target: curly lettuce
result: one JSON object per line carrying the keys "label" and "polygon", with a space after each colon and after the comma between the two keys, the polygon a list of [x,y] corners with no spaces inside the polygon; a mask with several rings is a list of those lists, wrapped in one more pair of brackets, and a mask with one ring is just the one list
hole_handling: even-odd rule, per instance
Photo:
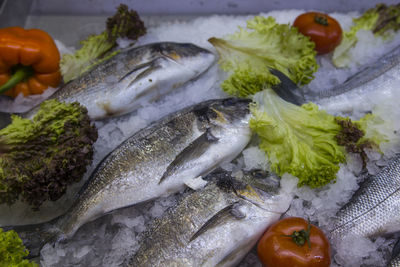
{"label": "curly lettuce", "polygon": [[367,159],[366,149],[379,149],[379,144],[386,141],[386,137],[373,129],[378,122],[374,115],[368,114],[358,121],[353,121],[348,118],[336,117],[323,110],[319,109],[317,105],[311,102],[300,106],[284,101],[271,89],[266,89],[254,95],[254,102],[250,108],[252,115],[250,122],[250,128],[259,136],[259,147],[266,152],[272,170],[279,175],[289,173],[299,178],[299,186],[307,185],[313,189],[327,184],[336,179],[336,174],[340,168],[339,164],[346,162],[346,153],[355,153],[360,154],[365,166]]}
{"label": "curly lettuce", "polygon": [[298,106],[285,101],[275,94],[272,89],[267,89],[254,96],[255,104],[250,108],[253,116],[250,121],[250,128],[259,136],[260,142],[259,147],[266,152],[271,165],[271,169],[279,175],[282,175],[287,172],[299,178],[299,186],[307,185],[313,188],[323,186],[336,178],[336,174],[339,169],[339,163],[345,162],[345,149],[337,144],[335,136],[341,131],[341,127],[335,121],[335,117],[321,110],[314,104],[310,103]]}
{"label": "curly lettuce", "polygon": [[113,51],[113,49],[117,47],[117,38],[127,38],[135,42],[138,38],[146,33],[146,29],[143,22],[140,18],[137,12],[133,10],[129,10],[128,6],[121,4],[117,7],[117,12],[113,16],[108,18],[107,21],[106,30],[97,35],[92,35],[81,42],[82,47],[73,54],[65,54],[60,61],[60,67],[64,82],[66,83],[79,77],[96,66],[111,58],[120,52],[120,50]]}
{"label": "curly lettuce", "polygon": [[29,254],[28,250],[24,247],[23,243],[16,232],[11,230],[5,232],[0,227],[0,266],[26,267],[38,267],[39,265],[33,262],[29,262],[27,259],[23,259]]}
{"label": "curly lettuce", "polygon": [[373,32],[375,36],[378,36],[387,39],[391,37],[393,33],[397,31],[400,27],[400,4],[389,6],[384,5],[386,4],[379,4],[373,8],[368,10],[360,17],[353,19],[353,25],[350,30],[343,33],[343,38],[340,45],[336,47],[333,54],[332,61],[336,67],[348,67],[352,60],[350,52],[350,49],[356,45],[358,41],[357,34],[360,30],[365,30]]}
{"label": "curly lettuce", "polygon": [[10,205],[19,199],[28,203],[36,210],[47,200],[57,201],[66,191],[67,186],[80,180],[86,171],[87,166],[91,164],[94,150],[93,145],[98,136],[97,130],[90,120],[86,108],[77,103],[62,103],[53,99],[42,103],[35,116],[31,119],[22,118],[16,115],[12,116],[12,123],[0,131],[0,204],[6,203]]}
{"label": "curly lettuce", "polygon": [[247,29],[239,28],[239,31],[224,38],[210,38],[209,41],[216,49],[220,56],[219,62],[220,66],[224,71],[232,73],[230,77],[221,84],[222,89],[229,94],[244,97],[251,95],[259,91],[265,86],[272,86],[280,83],[279,78],[272,74],[268,69],[276,69],[287,75],[294,83],[303,85],[307,84],[314,78],[313,74],[317,71],[318,67],[315,56],[314,44],[306,37],[298,32],[296,28],[286,24],[278,24],[273,17],[265,17],[257,16],[247,22]]}

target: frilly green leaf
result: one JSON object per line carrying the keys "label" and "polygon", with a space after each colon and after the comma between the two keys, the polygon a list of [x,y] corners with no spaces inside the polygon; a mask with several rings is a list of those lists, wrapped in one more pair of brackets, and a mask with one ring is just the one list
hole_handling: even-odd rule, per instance
{"label": "frilly green leaf", "polygon": [[349,31],[344,32],[342,41],[340,45],[336,47],[333,53],[332,60],[335,66],[341,68],[349,66],[352,61],[350,50],[358,43],[357,33],[361,30],[365,30],[373,32],[376,37],[381,37],[384,39],[390,39],[394,32],[400,28],[400,4],[388,6],[384,4],[378,4],[376,7],[369,9],[360,17],[353,19],[353,24]]}
{"label": "frilly green leaf", "polygon": [[64,54],[60,62],[60,69],[65,83],[77,78],[94,67],[111,58],[120,52],[120,50],[110,51],[117,46],[117,38],[127,38],[135,42],[138,38],[146,33],[146,29],[143,22],[140,18],[136,11],[127,9],[129,8],[125,4],[120,4],[115,15],[107,19],[106,28],[102,33],[95,35],[91,35],[86,39],[81,42],[82,47],[73,54]]}
{"label": "frilly green leaf", "polygon": [[77,103],[64,104],[54,100],[49,100],[42,103],[39,110],[32,120],[13,116],[11,124],[0,131],[0,203],[13,204],[19,197],[36,209],[46,200],[56,200],[64,194],[68,185],[81,179],[86,170],[86,166],[91,163],[93,154],[93,144],[97,139],[97,130],[92,124],[85,108]]}
{"label": "frilly green leaf", "polygon": [[3,267],[9,266],[12,267],[38,267],[39,265],[33,262],[30,262],[26,259],[24,259],[29,253],[24,246],[22,241],[16,232],[11,230],[5,232],[0,227],[0,266]]}
{"label": "frilly green leaf", "polygon": [[[220,67],[225,71],[232,73],[231,77],[223,83],[223,89],[228,93],[239,96],[247,96],[250,92],[261,91],[264,86],[271,86],[276,84],[278,78],[270,73],[269,69],[277,69],[287,76],[297,84],[307,84],[314,78],[313,74],[317,71],[318,67],[315,57],[314,43],[310,41],[307,37],[299,33],[297,29],[287,24],[278,24],[273,17],[266,17],[257,16],[247,22],[247,30],[239,27],[239,31],[222,39],[220,38],[210,38],[209,42],[213,44],[220,56],[219,61]],[[249,84],[250,89],[245,88],[244,83]],[[239,82],[242,78],[244,82]],[[254,83],[248,83],[250,81],[254,81]],[[264,84],[259,83],[264,80]]]}
{"label": "frilly green leaf", "polygon": [[251,110],[253,116],[250,121],[250,128],[259,136],[260,142],[260,148],[265,151],[271,164],[271,169],[278,174],[282,175],[287,172],[299,178],[299,186],[307,185],[313,188],[322,186],[330,182],[336,178],[336,174],[339,169],[339,163],[345,162],[345,152],[343,147],[339,146],[336,142],[335,137],[342,128],[335,121],[335,117],[319,109],[315,104],[311,103],[306,104],[300,107],[287,102],[283,100],[270,89],[257,93],[254,97],[256,104],[252,105]]}

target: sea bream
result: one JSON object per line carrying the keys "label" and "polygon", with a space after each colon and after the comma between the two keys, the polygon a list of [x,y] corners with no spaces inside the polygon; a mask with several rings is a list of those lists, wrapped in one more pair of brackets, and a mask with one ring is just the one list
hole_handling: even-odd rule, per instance
{"label": "sea bream", "polygon": [[[139,108],[144,104],[157,100],[174,89],[197,77],[208,69],[215,60],[215,56],[207,50],[190,43],[161,42],[149,44],[124,50],[80,77],[68,83],[54,93],[49,99],[56,99],[62,102],[78,102],[88,109],[88,115],[94,120],[126,114]],[[21,116],[28,117],[37,112],[37,107]]]}
{"label": "sea bream", "polygon": [[385,167],[376,175],[367,179],[344,207],[340,209],[336,216],[331,233],[333,239],[339,238],[340,239],[347,235],[353,235],[365,237],[376,237],[400,231],[400,156],[397,156]]}
{"label": "sea bream", "polygon": [[251,100],[228,98],[230,99],[210,100],[184,109],[166,117],[133,135],[103,159],[79,193],[76,201],[66,214],[52,222],[37,225],[13,227],[20,235],[33,256],[46,240],[55,235],[59,237],[71,237],[81,225],[113,210],[132,205],[148,200],[174,193],[184,188],[185,184],[192,179],[207,174],[223,162],[232,160],[242,151],[250,140],[251,134],[248,124],[250,114],[248,105]]}
{"label": "sea bream", "polygon": [[138,251],[133,255],[128,256],[123,266],[138,267],[136,266],[147,267],[159,266],[168,267],[185,267],[196,266],[211,267],[236,266],[255,244],[269,225],[279,219],[281,215],[288,209],[292,199],[292,195],[281,190],[278,177],[259,173],[255,177],[252,172],[238,173],[235,178],[229,173],[223,172],[209,174],[211,181],[204,189],[196,191],[183,197],[176,205],[170,208],[159,218],[155,219],[140,238]]}

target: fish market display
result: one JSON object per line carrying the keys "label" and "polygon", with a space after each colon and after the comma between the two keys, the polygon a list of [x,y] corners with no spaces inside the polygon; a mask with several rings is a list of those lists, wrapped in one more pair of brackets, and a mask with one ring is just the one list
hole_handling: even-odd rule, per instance
{"label": "fish market display", "polygon": [[350,234],[358,236],[369,237],[375,237],[379,235],[383,235],[399,231],[400,227],[400,162],[400,157],[396,157],[393,161],[378,174],[365,182],[350,200],[337,214],[337,219],[334,223],[334,227],[331,233],[333,238],[342,238],[346,235]]}
{"label": "fish market display", "polygon": [[289,206],[291,199],[291,194],[279,194],[279,181],[270,176],[254,177],[249,171],[243,175],[247,177],[244,182],[243,177],[233,178],[226,172],[210,174],[212,182],[203,189],[186,196],[175,206],[167,210],[163,216],[153,222],[142,236],[139,251],[122,265],[125,266],[235,266],[255,244],[268,225],[279,219]]}
{"label": "fish market display", "polygon": [[[65,196],[56,203],[43,203],[40,212],[33,212],[17,201],[11,208],[0,204],[1,226],[21,224],[16,228],[33,256],[40,253],[41,266],[141,266],[146,264],[157,266],[161,261],[184,265],[204,263],[250,267],[262,266],[254,249],[247,253],[255,239],[277,217],[302,217],[321,229],[329,237],[334,223],[338,223],[332,233],[343,241],[338,247],[333,241],[331,267],[385,266],[388,261],[388,250],[393,240],[380,234],[397,231],[396,217],[392,215],[376,218],[369,225],[356,221],[374,212],[380,213],[389,208],[394,196],[386,197],[387,192],[397,192],[386,176],[381,182],[366,182],[377,186],[362,192],[371,192],[369,202],[362,207],[350,204],[358,213],[343,223],[336,216],[344,215],[343,211],[337,213],[346,203],[365,198],[351,198],[367,172],[373,178],[400,150],[400,110],[398,106],[400,77],[398,60],[399,34],[387,39],[375,36],[373,32],[365,29],[357,32],[356,41],[341,58],[352,64],[345,68],[337,68],[332,61],[332,54],[314,56],[315,52],[309,44],[309,55],[316,60],[312,63],[314,79],[302,70],[297,72],[300,78],[305,75],[311,80],[307,86],[300,88],[298,95],[312,97],[319,109],[334,117],[349,116],[353,122],[359,121],[367,112],[373,126],[372,130],[386,138],[377,144],[378,152],[367,148],[364,155],[370,160],[364,163],[360,155],[348,152],[335,165],[335,171],[325,183],[299,187],[302,163],[298,164],[300,172],[291,174],[280,167],[280,186],[285,189],[279,196],[281,203],[275,198],[279,195],[273,190],[266,195],[255,189],[261,199],[254,199],[251,193],[242,198],[242,190],[222,190],[212,181],[203,189],[199,189],[206,181],[199,178],[218,166],[232,173],[241,181],[246,178],[235,174],[258,168],[270,171],[275,154],[268,155],[265,149],[260,149],[260,138],[249,130],[249,100],[209,100],[228,97],[222,86],[231,73],[213,63],[217,52],[208,39],[233,35],[253,35],[256,27],[262,41],[269,40],[281,53],[273,53],[273,68],[281,63],[279,56],[292,59],[285,52],[285,46],[274,43],[279,33],[263,38],[262,34],[268,33],[265,22],[274,20],[275,30],[284,27],[289,29],[296,17],[311,10],[282,10],[245,16],[219,15],[179,18],[149,17],[143,20],[148,32],[136,41],[138,46],[122,53],[81,78],[68,84],[52,97],[72,100],[74,95],[93,109],[92,118],[113,117],[95,123],[100,135],[94,147],[94,161],[84,178],[88,182],[82,187],[70,188]],[[282,162],[283,167],[291,166],[287,163],[296,161],[297,150],[282,146],[287,141],[296,141],[280,130],[281,123],[269,124],[264,136],[273,138],[279,150],[279,156],[285,156],[288,162]],[[251,58],[249,62],[231,62],[237,65],[239,78],[252,77],[263,85],[263,65],[259,65],[259,72],[253,73],[244,65],[258,63],[257,59]],[[344,32],[348,32],[359,12],[328,14],[339,22]],[[306,137],[312,149],[321,146],[314,141],[318,136],[325,151],[333,151],[333,147],[318,133]],[[124,66],[123,53],[130,53],[143,62],[128,70]],[[303,120],[293,114],[291,123],[298,133],[305,133],[301,127]],[[79,85],[94,84],[91,98],[84,96]],[[283,43],[290,44],[290,53],[295,52],[299,38],[285,38]],[[136,96],[137,89],[130,97],[121,92],[130,84],[143,91]],[[249,85],[248,81],[231,79],[231,86]],[[264,58],[270,57],[272,49],[256,50]],[[139,103],[130,113],[129,102],[135,97]],[[314,165],[314,158],[308,152],[302,157]],[[104,87],[106,101],[94,91]],[[384,172],[392,174],[397,163],[392,163]],[[33,19],[29,23],[29,27],[44,26]],[[277,205],[283,209],[262,209],[265,205]],[[290,89],[298,82],[285,82],[283,86]],[[250,218],[261,218],[260,221],[241,218],[246,211]],[[179,225],[185,218],[197,223]],[[364,66],[376,60],[376,64],[364,71]],[[154,74],[162,80],[156,89]],[[339,95],[332,97],[323,92],[335,87],[330,93]],[[196,201],[203,201],[201,205],[183,206]],[[185,184],[199,191],[184,190]],[[259,188],[250,177],[251,188]],[[379,198],[384,201],[378,205],[371,205]],[[319,159],[326,153],[319,152],[314,155]],[[387,54],[390,62],[379,60]],[[121,87],[112,89],[108,86],[114,83]],[[348,232],[354,237],[346,238],[343,232]],[[40,224],[60,215],[65,214],[45,224]],[[207,249],[217,253],[209,257]],[[281,112],[284,107],[270,107]],[[322,132],[328,128],[324,125],[318,129]],[[236,202],[243,205],[238,212]],[[236,254],[239,249],[246,255]],[[181,85],[181,90],[171,90]],[[113,102],[120,95],[122,100]],[[246,34],[238,28],[247,29]],[[316,122],[310,119],[310,126]]]}
{"label": "fish market display", "polygon": [[[174,193],[182,189],[185,183],[192,179],[206,174],[225,161],[229,162],[241,152],[249,141],[251,136],[248,124],[249,115],[248,100],[231,99],[210,100],[177,112],[146,128],[129,138],[103,160],[86,183],[80,192],[77,200],[66,214],[55,221],[37,226],[26,227],[22,226],[14,229],[29,232],[20,234],[29,249],[37,249],[54,234],[71,237],[81,225],[113,210],[132,205],[158,197]],[[39,235],[43,239],[35,239]]]}
{"label": "fish market display", "polygon": [[[145,104],[159,99],[170,91],[179,87],[190,80],[197,77],[209,68],[216,58],[212,53],[193,44],[165,42],[166,43],[155,43],[127,49],[108,60],[81,77],[67,84],[56,92],[50,97],[65,102],[72,102],[77,101],[88,109],[89,116],[94,120],[125,114],[135,110]],[[35,109],[30,112],[35,113]]]}

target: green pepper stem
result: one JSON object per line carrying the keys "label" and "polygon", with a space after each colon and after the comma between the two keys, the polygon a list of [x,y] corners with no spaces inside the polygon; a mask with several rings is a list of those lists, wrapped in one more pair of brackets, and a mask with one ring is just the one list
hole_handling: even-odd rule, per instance
{"label": "green pepper stem", "polygon": [[9,90],[15,86],[20,82],[30,77],[34,74],[34,71],[32,67],[30,66],[18,66],[15,71],[11,77],[6,83],[1,86],[0,87],[0,94],[1,94]]}

